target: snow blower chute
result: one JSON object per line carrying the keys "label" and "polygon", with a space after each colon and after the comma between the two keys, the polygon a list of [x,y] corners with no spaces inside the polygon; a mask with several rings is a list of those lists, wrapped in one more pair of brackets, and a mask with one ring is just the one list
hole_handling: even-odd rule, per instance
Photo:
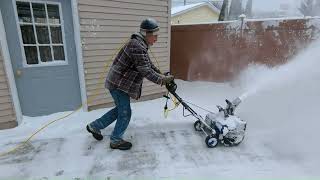
{"label": "snow blower chute", "polygon": [[[231,102],[232,101],[226,100],[227,104],[225,108],[220,107],[222,106],[217,106],[219,112],[215,113],[210,112],[210,113],[206,115],[205,119],[200,115],[198,114],[176,93],[177,85],[174,80],[166,84],[166,87],[171,94],[178,100],[183,107],[183,116],[186,117],[192,115],[197,119],[194,123],[194,129],[197,131],[201,131],[206,135],[205,144],[210,148],[216,147],[220,143],[226,146],[234,146],[240,144],[243,140],[245,135],[246,127],[246,122],[242,120],[234,114],[236,107],[241,103],[241,99],[237,98]],[[185,110],[189,111],[191,113],[186,116]],[[168,96],[164,96],[168,99],[171,98]]]}

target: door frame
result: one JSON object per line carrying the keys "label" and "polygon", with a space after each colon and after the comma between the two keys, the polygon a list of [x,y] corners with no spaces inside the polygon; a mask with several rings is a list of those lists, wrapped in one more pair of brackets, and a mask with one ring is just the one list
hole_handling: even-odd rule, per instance
{"label": "door frame", "polygon": [[71,0],[72,15],[73,17],[74,34],[75,44],[77,57],[78,71],[80,86],[81,99],[82,103],[82,107],[83,111],[87,112],[88,110],[87,98],[86,93],[85,75],[82,50],[81,42],[80,27],[80,23],[78,11],[78,0]]}
{"label": "door frame", "polygon": [[20,124],[22,121],[22,113],[20,103],[18,96],[15,80],[14,76],[13,69],[7,43],[6,34],[4,24],[3,22],[1,10],[0,11],[0,38],[2,51],[4,60],[4,64],[5,70],[8,80],[10,92],[12,98],[16,116],[18,124]]}

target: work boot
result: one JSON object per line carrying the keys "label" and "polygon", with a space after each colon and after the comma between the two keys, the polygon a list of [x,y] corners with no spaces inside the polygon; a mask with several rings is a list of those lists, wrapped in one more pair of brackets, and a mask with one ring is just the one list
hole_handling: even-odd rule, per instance
{"label": "work boot", "polygon": [[104,138],[103,137],[101,133],[100,130],[97,130],[91,127],[89,123],[86,127],[87,131],[91,133],[96,140],[100,141]]}
{"label": "work boot", "polygon": [[111,142],[110,144],[110,148],[115,149],[123,150],[127,150],[131,149],[132,145],[133,144],[129,142],[124,140],[120,140],[120,141],[112,143],[114,142]]}

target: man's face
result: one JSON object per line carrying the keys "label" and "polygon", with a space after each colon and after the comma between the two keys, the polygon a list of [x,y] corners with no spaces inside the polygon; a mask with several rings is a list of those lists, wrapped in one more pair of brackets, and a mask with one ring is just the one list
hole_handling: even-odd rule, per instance
{"label": "man's face", "polygon": [[146,40],[149,46],[151,46],[157,41],[158,35],[156,34],[151,33],[147,33],[146,36]]}

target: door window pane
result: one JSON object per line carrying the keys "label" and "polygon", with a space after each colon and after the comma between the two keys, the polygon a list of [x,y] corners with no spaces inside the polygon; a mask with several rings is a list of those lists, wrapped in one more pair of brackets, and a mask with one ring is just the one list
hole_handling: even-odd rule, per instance
{"label": "door window pane", "polygon": [[17,5],[17,9],[19,21],[20,22],[32,23],[31,12],[30,7],[30,3],[28,2],[17,2],[16,7]]}
{"label": "door window pane", "polygon": [[22,35],[23,43],[26,44],[36,44],[34,32],[33,26],[31,25],[22,25],[20,26]]}
{"label": "door window pane", "polygon": [[57,60],[65,60],[64,50],[63,46],[53,46],[54,55],[54,59]]}
{"label": "door window pane", "polygon": [[52,61],[52,57],[51,50],[50,46],[40,46],[39,48],[41,61],[43,62],[47,62]]}
{"label": "door window pane", "polygon": [[48,27],[46,26],[36,26],[37,34],[37,36],[39,44],[50,44],[49,34]]}
{"label": "door window pane", "polygon": [[62,23],[60,21],[59,6],[58,5],[54,5],[48,4],[47,7],[48,15],[49,19],[49,23],[54,24],[58,24]]}
{"label": "door window pane", "polygon": [[26,46],[24,47],[26,59],[27,60],[27,64],[38,64],[38,58],[37,47],[35,46]]}
{"label": "door window pane", "polygon": [[65,52],[65,48],[62,29],[63,31],[62,17],[60,17],[60,4],[52,4],[46,1],[16,0],[17,14],[16,14],[20,28],[21,33],[22,45],[24,49],[25,54],[26,64],[30,65],[43,64],[41,65],[53,63],[55,61],[66,61]]}
{"label": "door window pane", "polygon": [[45,23],[47,22],[46,17],[45,5],[43,4],[36,3],[32,3],[33,12],[34,18],[35,23]]}
{"label": "door window pane", "polygon": [[61,27],[50,27],[51,31],[51,33],[52,43],[57,44],[61,44],[63,43],[62,38],[62,34]]}

